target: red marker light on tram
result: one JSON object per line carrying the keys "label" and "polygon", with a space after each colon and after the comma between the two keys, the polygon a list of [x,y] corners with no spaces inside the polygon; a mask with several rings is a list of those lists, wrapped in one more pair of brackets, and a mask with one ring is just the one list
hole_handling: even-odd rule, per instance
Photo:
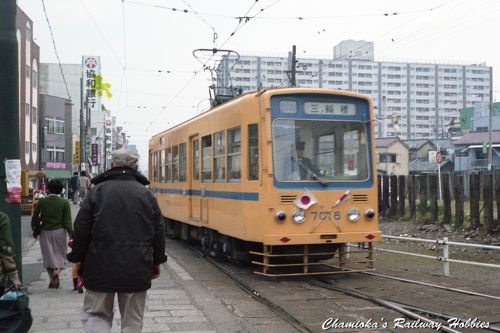
{"label": "red marker light on tram", "polygon": [[365,237],[369,240],[371,240],[375,238],[375,236],[374,235],[370,234]]}
{"label": "red marker light on tram", "polygon": [[309,205],[310,201],[311,203],[311,198],[309,196],[305,195],[303,195],[300,199],[301,203],[304,205]]}

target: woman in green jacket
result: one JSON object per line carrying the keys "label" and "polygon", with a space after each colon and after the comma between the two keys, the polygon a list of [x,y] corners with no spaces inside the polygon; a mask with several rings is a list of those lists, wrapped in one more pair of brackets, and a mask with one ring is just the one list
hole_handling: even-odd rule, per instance
{"label": "woman in green jacket", "polygon": [[51,180],[48,184],[49,195],[39,200],[33,215],[31,223],[34,237],[38,238],[38,229],[39,231],[39,240],[42,254],[44,269],[45,267],[50,279],[49,288],[59,288],[59,275],[66,264],[67,242],[67,235],[71,235],[73,231],[71,212],[69,202],[60,196],[63,188],[62,182],[58,180]]}

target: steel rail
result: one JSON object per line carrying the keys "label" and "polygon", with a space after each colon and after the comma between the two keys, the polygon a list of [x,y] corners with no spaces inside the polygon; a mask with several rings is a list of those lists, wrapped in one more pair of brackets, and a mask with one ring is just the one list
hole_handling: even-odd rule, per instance
{"label": "steel rail", "polygon": [[[445,332],[454,333],[461,333],[461,331],[455,330],[447,326],[440,322],[429,319],[423,316],[409,310],[402,304],[397,302],[385,300],[354,289],[350,287],[336,284],[336,285],[324,281],[324,279],[319,279],[316,281],[310,281],[311,284],[320,287],[331,290],[336,291],[355,297],[361,298],[395,311],[400,313],[408,317],[428,323],[432,327],[441,327],[440,330]],[[421,310],[425,313],[431,314],[435,314],[435,311],[419,308]]]}
{"label": "steel rail", "polygon": [[223,267],[217,262],[212,258],[206,255],[201,251],[192,246],[185,242],[182,243],[187,247],[197,256],[204,259],[208,262],[232,281],[243,291],[262,304],[263,304],[285,321],[301,332],[312,333],[314,332],[297,319],[291,314],[280,306],[270,300],[246,284],[240,279]]}
{"label": "steel rail", "polygon": [[367,272],[361,272],[364,274],[371,275],[384,278],[389,279],[420,285],[427,286],[435,288],[440,289],[456,292],[470,295],[493,299],[500,300],[500,297],[498,296],[491,295],[474,292],[456,288],[445,287],[440,285],[429,283],[403,278],[387,275],[377,273]]}

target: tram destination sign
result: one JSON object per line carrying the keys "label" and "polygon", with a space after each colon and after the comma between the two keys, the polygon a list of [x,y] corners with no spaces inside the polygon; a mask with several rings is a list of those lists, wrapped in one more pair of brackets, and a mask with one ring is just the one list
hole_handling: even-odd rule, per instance
{"label": "tram destination sign", "polygon": [[317,102],[304,102],[304,114],[323,115],[335,115],[352,116],[356,114],[356,108],[355,104],[349,103],[339,103]]}

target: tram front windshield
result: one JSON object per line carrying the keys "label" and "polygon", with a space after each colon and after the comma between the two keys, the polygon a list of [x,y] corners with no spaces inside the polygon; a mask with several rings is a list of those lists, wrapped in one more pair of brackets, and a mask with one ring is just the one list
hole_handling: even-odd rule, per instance
{"label": "tram front windshield", "polygon": [[324,184],[328,182],[357,181],[366,181],[369,177],[369,169],[368,142],[366,130],[367,124],[362,122],[291,119],[274,119],[273,124],[273,155],[274,173],[276,181],[288,182],[305,181],[312,182],[316,181]]}

